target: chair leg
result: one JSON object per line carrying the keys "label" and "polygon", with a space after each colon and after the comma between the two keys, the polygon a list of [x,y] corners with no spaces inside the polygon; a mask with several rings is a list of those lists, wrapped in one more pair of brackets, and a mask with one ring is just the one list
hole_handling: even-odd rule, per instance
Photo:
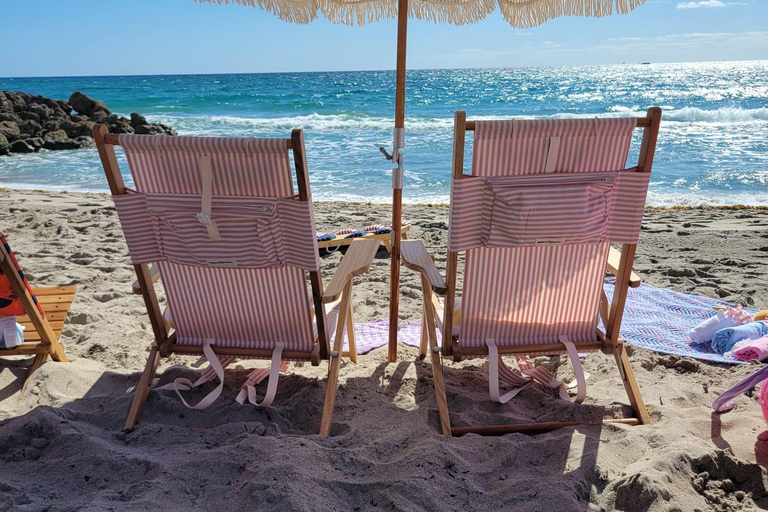
{"label": "chair leg", "polygon": [[440,353],[432,350],[431,357],[434,384],[436,395],[436,401],[443,435],[448,436],[452,436],[452,432],[450,423],[450,419],[445,388],[444,378]]}
{"label": "chair leg", "polygon": [[426,320],[427,312],[426,303],[422,308],[421,334],[419,352],[419,356],[423,358],[427,353],[428,338]]}
{"label": "chair leg", "polygon": [[346,316],[346,329],[348,342],[349,352],[349,357],[352,363],[357,364],[358,356],[354,328],[353,311],[352,302],[350,301],[348,308],[348,312]]}
{"label": "chair leg", "polygon": [[27,376],[22,386],[22,390],[25,390],[28,384],[33,373],[45,363],[48,357],[48,352],[40,354],[35,355],[34,359],[28,370]]}
{"label": "chair leg", "polygon": [[651,423],[650,418],[643,400],[636,380],[623,344],[619,344],[615,350],[614,355],[632,408],[636,417],[641,425],[646,425]]}
{"label": "chair leg", "polygon": [[147,363],[138,383],[136,389],[132,403],[124,428],[124,430],[129,431],[135,429],[137,422],[143,411],[145,403],[148,397],[160,359],[158,348],[154,345],[150,352]]}
{"label": "chair leg", "polygon": [[434,312],[432,302],[432,291],[429,283],[426,277],[422,275],[422,285],[424,297],[424,304],[423,308],[424,320],[422,330],[426,330],[426,334],[429,340],[429,345],[431,356],[431,361],[439,418],[443,435],[451,437],[452,433],[450,422],[450,418],[447,401],[442,364],[442,355],[437,343],[437,338]]}
{"label": "chair leg", "polygon": [[350,294],[352,281],[349,280],[342,293],[342,298],[333,349],[329,356],[329,372],[325,400],[321,420],[320,435],[326,437],[330,435],[334,407],[335,403],[343,344],[344,332],[346,323],[345,321],[350,302]]}

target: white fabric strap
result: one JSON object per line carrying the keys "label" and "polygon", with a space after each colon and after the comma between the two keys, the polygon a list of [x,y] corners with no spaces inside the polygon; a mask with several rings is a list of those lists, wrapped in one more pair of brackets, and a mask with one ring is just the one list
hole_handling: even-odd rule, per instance
{"label": "white fabric strap", "polygon": [[202,376],[194,383],[185,378],[176,378],[173,383],[158,389],[173,389],[179,397],[182,403],[188,408],[195,410],[203,410],[209,406],[221,395],[224,385],[224,369],[221,363],[211,347],[210,340],[206,340],[203,346],[203,352],[220,381],[219,385],[199,402],[194,406],[189,405],[180,392],[190,390],[208,381],[206,377]]}
{"label": "white fabric strap", "polygon": [[554,136],[550,136],[549,141],[549,146],[548,150],[544,173],[550,173],[554,172],[555,168],[556,161],[558,156],[560,143],[560,137]]}
{"label": "white fabric strap", "polygon": [[565,335],[560,335],[559,340],[566,348],[573,367],[577,383],[577,395],[573,402],[581,404],[586,396],[586,379],[584,371],[575,346]]}
{"label": "white fabric strap", "polygon": [[235,400],[240,404],[244,404],[246,397],[251,404],[257,407],[268,407],[273,401],[275,397],[278,384],[279,375],[281,367],[281,358],[282,352],[285,346],[285,342],[277,342],[273,351],[268,381],[267,390],[264,399],[260,402],[257,401],[254,384],[249,381],[246,382]]}
{"label": "white fabric strap", "polygon": [[[492,401],[499,403],[506,403],[513,398],[528,385],[530,381],[517,376],[506,367],[498,354],[498,350],[494,339],[485,339],[489,352],[489,394]],[[505,394],[500,396],[499,383],[499,366],[504,366],[504,380],[513,385],[517,386]],[[513,375],[517,378],[512,378],[509,374]]]}
{"label": "white fabric strap", "polygon": [[209,239],[213,241],[220,240],[218,229],[211,217],[212,213],[212,183],[213,179],[211,161],[211,157],[208,153],[200,157],[200,169],[202,185],[202,203],[201,212],[197,214],[199,222],[206,226],[208,233]]}
{"label": "white fabric strap", "polygon": [[[529,358],[525,356],[516,358],[522,374],[535,380],[551,388],[558,390],[558,394],[562,399],[570,401],[572,400],[567,390],[575,386],[571,383],[566,385],[554,377],[552,373],[547,369],[541,366],[535,367]],[[566,336],[562,335],[557,338],[565,347],[572,364],[576,378],[577,396],[573,401],[580,404],[586,396],[586,380],[587,374],[584,373],[578,354],[574,345]]]}

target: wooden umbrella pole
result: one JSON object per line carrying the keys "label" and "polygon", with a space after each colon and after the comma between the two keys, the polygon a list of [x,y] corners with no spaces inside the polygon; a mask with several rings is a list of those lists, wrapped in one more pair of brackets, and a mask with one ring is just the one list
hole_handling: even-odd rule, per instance
{"label": "wooden umbrella pole", "polygon": [[403,139],[402,134],[404,127],[405,107],[406,69],[406,52],[408,9],[408,0],[399,0],[398,11],[396,82],[395,119],[394,151],[393,155],[397,160],[398,169],[393,170],[393,199],[391,269],[390,290],[389,329],[388,361],[393,362],[397,361],[397,337],[399,313],[400,248],[401,244],[402,218],[402,166],[400,149]]}

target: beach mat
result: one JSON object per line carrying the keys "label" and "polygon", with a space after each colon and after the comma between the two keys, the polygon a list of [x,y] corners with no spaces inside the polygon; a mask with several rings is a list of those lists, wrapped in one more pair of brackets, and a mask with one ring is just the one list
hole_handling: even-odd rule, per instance
{"label": "beach mat", "polygon": [[[712,362],[736,364],[741,363],[735,358],[726,356],[713,352],[709,344],[697,345],[691,343],[687,333],[694,326],[714,314],[713,306],[733,306],[731,304],[707,297],[686,294],[644,284],[637,288],[629,289],[621,331],[626,343],[661,353],[689,357]],[[388,341],[388,322],[385,318],[367,323],[357,323],[355,329],[358,353],[364,354],[372,350],[386,345]],[[400,321],[398,333],[398,341],[408,346],[419,347],[421,327],[418,322]],[[612,281],[607,280],[604,286],[607,295],[611,300],[614,286]],[[757,310],[745,310],[750,314],[754,314]]]}

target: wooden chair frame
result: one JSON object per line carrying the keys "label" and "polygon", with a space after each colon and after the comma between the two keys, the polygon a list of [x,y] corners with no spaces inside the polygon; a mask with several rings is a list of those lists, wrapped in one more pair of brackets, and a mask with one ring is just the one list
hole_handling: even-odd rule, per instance
{"label": "wooden chair frame", "polygon": [[[452,357],[454,361],[461,361],[464,356],[488,356],[488,347],[461,347],[456,336],[452,335],[454,306],[458,268],[458,252],[448,251],[445,281],[434,265],[421,241],[409,241],[402,244],[403,265],[421,274],[423,294],[423,310],[421,354],[426,355],[427,343],[430,351],[441,427],[444,435],[460,435],[471,432],[490,435],[514,432],[535,433],[578,424],[584,422],[557,422],[466,427],[451,427],[446,397],[441,357]],[[602,420],[633,425],[650,423],[650,418],[643,401],[620,335],[620,329],[628,288],[640,286],[640,278],[631,271],[637,244],[622,244],[621,252],[611,248],[605,269],[616,276],[616,284],[610,306],[603,291],[599,311],[606,328],[605,334],[598,330],[598,341],[574,343],[580,351],[600,350],[614,356],[635,417],[615,420]],[[638,172],[651,172],[662,111],[654,107],[647,110],[647,117],[637,118],[637,127],[644,129],[637,167]],[[452,180],[464,179],[465,132],[474,130],[475,122],[466,120],[466,112],[456,111],[455,118]],[[563,345],[557,343],[544,343],[535,345],[513,346],[498,346],[499,355],[510,355],[547,352],[560,353]],[[435,332],[436,320],[442,332],[442,348],[438,342]],[[440,316],[441,306],[435,294],[446,295],[444,310]]]}
{"label": "wooden chair frame", "polygon": [[[309,276],[313,301],[318,337],[312,351],[283,350],[283,359],[310,361],[313,366],[319,365],[321,359],[329,360],[330,370],[320,431],[321,435],[328,436],[330,432],[340,365],[341,347],[345,327],[349,328],[351,346],[353,342],[351,295],[353,278],[367,271],[379,246],[379,240],[364,240],[351,245],[324,293],[320,271],[309,271]],[[160,276],[154,265],[151,271],[148,264],[133,264],[138,281],[133,285],[143,297],[155,339],[145,369],[141,375],[124,429],[133,431],[142,413],[161,357],[167,357],[174,353],[199,356],[203,354],[203,346],[178,344],[175,333],[170,333],[157,298],[153,284]],[[93,129],[93,135],[112,195],[120,195],[128,193],[124,183],[113,146],[119,145],[119,136],[109,133],[107,126],[96,124]],[[286,148],[293,151],[299,193],[295,199],[301,201],[312,201],[311,197],[303,131],[295,128],[290,139],[285,139]],[[272,349],[251,349],[214,346],[218,356],[237,356],[267,359],[272,358]],[[341,304],[334,346],[330,351],[325,310],[325,305],[339,300]]]}
{"label": "wooden chair frame", "polygon": [[59,340],[59,336],[61,331],[76,290],[75,286],[37,288],[32,290],[47,315],[41,314],[23,280],[19,275],[9,255],[4,246],[0,243],[0,267],[2,271],[8,278],[14,293],[18,296],[26,314],[17,318],[17,322],[25,327],[24,342],[21,346],[12,349],[0,350],[0,356],[33,355],[33,360],[22,388],[25,388],[31,376],[49,357],[58,362],[68,362],[63,346]]}

